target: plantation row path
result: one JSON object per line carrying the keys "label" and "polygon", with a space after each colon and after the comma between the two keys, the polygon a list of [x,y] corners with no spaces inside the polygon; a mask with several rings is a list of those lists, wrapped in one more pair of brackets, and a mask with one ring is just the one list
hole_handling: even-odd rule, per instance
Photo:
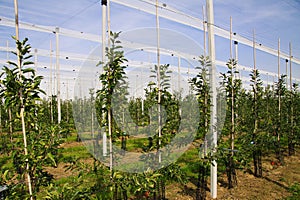
{"label": "plantation row path", "polygon": [[[285,199],[292,194],[289,190],[289,186],[300,183],[300,153],[298,148],[295,156],[285,156],[285,166],[278,165],[275,156],[263,157],[263,168],[264,172],[262,178],[256,178],[253,174],[251,170],[246,171],[244,170],[237,170],[238,183],[238,187],[231,189],[227,189],[226,174],[221,174],[218,181],[218,199],[227,200],[254,200],[252,199],[265,200]],[[166,198],[170,200],[195,200],[196,186],[191,181],[185,185],[182,185],[177,183],[171,184],[166,186]],[[55,168],[51,167],[47,167],[47,171],[51,173],[57,180],[64,178],[75,176],[78,174],[76,171],[66,170],[70,163],[61,163]],[[82,142],[71,141],[61,144],[60,148],[68,149],[76,147],[84,147]],[[93,165],[93,157],[81,159],[79,160],[86,164]],[[207,187],[207,199],[211,200],[209,189]],[[208,178],[208,187],[210,186],[210,181]]]}

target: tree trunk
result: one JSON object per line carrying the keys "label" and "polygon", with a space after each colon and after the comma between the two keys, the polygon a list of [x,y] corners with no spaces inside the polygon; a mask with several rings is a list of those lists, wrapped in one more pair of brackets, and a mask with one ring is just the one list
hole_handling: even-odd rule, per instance
{"label": "tree trunk", "polygon": [[258,163],[258,177],[262,177],[263,175],[262,160],[262,151],[260,148],[257,153],[258,157],[257,161]]}
{"label": "tree trunk", "polygon": [[279,88],[278,101],[278,117],[279,123],[277,125],[277,144],[275,145],[276,149],[276,155],[278,160],[281,165],[285,164],[284,163],[284,161],[281,148],[281,129],[282,121],[281,116],[282,118],[281,111],[281,92]]}
{"label": "tree trunk", "polygon": [[253,151],[253,155],[254,169],[254,176],[257,177],[262,177],[262,164],[261,157],[262,153],[260,149],[256,149]]}
{"label": "tree trunk", "polygon": [[290,123],[291,130],[289,134],[288,141],[288,148],[289,156],[291,156],[295,155],[295,144],[294,139],[295,141],[294,130],[294,116],[293,116],[294,114],[293,103],[290,105],[292,106],[290,115],[291,117],[291,125]]}
{"label": "tree trunk", "polygon": [[235,167],[233,158],[232,154],[229,153],[228,156],[227,166],[226,166],[228,182],[228,187],[229,189],[233,188],[237,186],[237,181]]}
{"label": "tree trunk", "polygon": [[207,182],[207,178],[206,174],[207,168],[205,164],[201,163],[199,167],[198,175],[198,179],[196,193],[196,200],[205,200],[206,198],[206,192]]}
{"label": "tree trunk", "polygon": [[277,141],[274,143],[276,143],[275,145],[276,157],[279,163],[282,165],[284,164],[284,161],[282,152],[281,147],[281,143],[279,133],[277,133]]}

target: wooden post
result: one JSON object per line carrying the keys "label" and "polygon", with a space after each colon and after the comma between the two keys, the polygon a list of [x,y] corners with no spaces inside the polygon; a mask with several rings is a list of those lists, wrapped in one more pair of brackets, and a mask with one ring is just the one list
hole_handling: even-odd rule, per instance
{"label": "wooden post", "polygon": [[[22,126],[22,130],[24,147],[24,156],[27,157],[28,155],[27,144],[27,140],[25,122],[25,109],[23,101],[23,95],[21,90],[20,95],[20,99],[21,103],[20,114]],[[15,18],[16,37],[16,41],[19,41],[19,29],[18,10],[18,1],[16,0],[14,0]],[[29,169],[29,162],[27,158],[26,160],[26,169],[27,171],[25,175],[27,177],[28,189],[29,190],[30,200],[33,200],[32,185],[31,181],[31,177],[28,171]],[[21,80],[22,74],[21,64],[20,57],[20,52],[17,46],[17,57],[19,72],[19,77]]]}

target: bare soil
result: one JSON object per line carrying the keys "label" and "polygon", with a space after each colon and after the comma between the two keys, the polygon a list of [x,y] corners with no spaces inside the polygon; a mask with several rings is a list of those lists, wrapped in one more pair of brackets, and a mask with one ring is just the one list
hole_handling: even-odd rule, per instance
{"label": "bare soil", "polygon": [[[285,166],[277,165],[276,160],[269,157],[264,159],[263,162],[264,173],[262,178],[257,178],[250,172],[237,171],[238,184],[237,188],[229,189],[226,186],[226,176],[224,175],[218,178],[218,192],[217,199],[228,200],[270,200],[283,199],[291,195],[288,191],[288,188],[292,185],[296,183],[300,183],[300,154],[298,151],[295,156],[285,157]],[[195,198],[196,186],[191,183],[183,186],[176,184],[167,186],[167,198],[170,200],[193,200],[197,198]],[[209,182],[206,195],[208,200],[211,200],[209,189]]]}

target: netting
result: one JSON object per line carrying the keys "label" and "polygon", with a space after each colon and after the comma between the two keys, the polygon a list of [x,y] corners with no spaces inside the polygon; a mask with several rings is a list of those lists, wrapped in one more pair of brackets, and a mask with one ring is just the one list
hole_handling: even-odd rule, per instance
{"label": "netting", "polygon": [[[177,133],[167,145],[161,149],[162,162],[160,163],[153,159],[153,155],[157,154],[157,150],[144,153],[126,151],[117,145],[113,145],[113,156],[118,160],[113,167],[118,169],[133,172],[142,172],[148,169],[157,169],[172,163],[182,155],[193,141],[197,132],[199,124],[198,101],[189,81],[191,78],[195,77],[199,70],[196,69],[200,64],[197,57],[190,56],[204,51],[199,44],[187,36],[171,30],[165,29],[160,29],[160,65],[169,65],[170,77],[168,78],[169,86],[168,92],[179,104],[178,114],[180,117],[179,127],[175,130],[169,130]],[[162,130],[171,119],[176,117],[176,112],[173,117],[168,111],[170,105],[162,105],[162,110],[160,114],[155,103],[149,104],[146,92],[151,82],[155,82],[153,87],[157,86],[157,79],[152,77],[154,68],[157,63],[157,33],[155,28],[145,28],[121,33],[119,38],[123,47],[124,54],[128,62],[124,63],[126,75],[126,94],[122,96],[118,91],[123,86],[119,86],[113,96],[113,103],[112,107],[115,126],[119,127],[120,137],[124,134],[128,137],[133,138],[145,138],[146,142],[157,135],[157,131],[159,127],[158,120],[158,115],[162,116]],[[102,86],[99,80],[99,76],[103,71],[103,66],[98,64],[102,59],[102,46],[98,46],[90,54],[87,60],[83,63],[77,80],[75,86],[75,99],[82,99],[87,98],[89,107],[82,104],[74,103],[73,107],[76,125],[78,131],[81,138],[89,150],[96,158],[109,165],[109,143],[107,130],[99,124],[101,116],[97,115],[96,109],[96,105],[97,100],[91,101],[92,98],[96,99],[97,93]],[[149,115],[149,118],[143,123],[138,123],[130,111],[130,101],[139,101],[141,110],[137,111],[141,118]],[[211,146],[211,135],[207,134],[207,149]]]}

